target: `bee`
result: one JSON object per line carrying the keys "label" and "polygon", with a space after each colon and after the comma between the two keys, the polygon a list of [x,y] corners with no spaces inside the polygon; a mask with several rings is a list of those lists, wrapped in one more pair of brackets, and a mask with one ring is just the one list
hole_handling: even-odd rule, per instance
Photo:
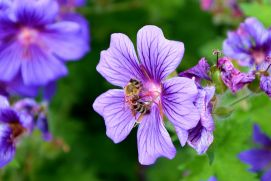
{"label": "bee", "polygon": [[132,111],[143,114],[148,114],[150,111],[150,103],[148,102],[144,102],[139,100],[135,102],[132,106]]}
{"label": "bee", "polygon": [[130,79],[129,84],[128,82],[127,86],[124,87],[125,95],[129,97],[138,97],[142,89],[142,83],[139,81],[135,79]]}

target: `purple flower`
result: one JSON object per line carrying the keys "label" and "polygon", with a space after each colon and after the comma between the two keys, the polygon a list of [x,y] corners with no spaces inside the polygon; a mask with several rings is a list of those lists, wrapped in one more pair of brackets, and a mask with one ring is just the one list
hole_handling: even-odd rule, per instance
{"label": "purple flower", "polygon": [[153,164],[157,158],[163,156],[171,159],[175,156],[176,152],[171,140],[170,136],[164,126],[163,117],[165,114],[174,126],[179,137],[182,137],[182,130],[188,130],[194,128],[197,124],[199,120],[199,114],[193,103],[198,93],[197,88],[193,80],[186,78],[178,77],[166,80],[166,77],[175,70],[180,63],[184,53],[184,46],[181,42],[166,40],[162,31],[158,27],[149,25],[140,29],[137,35],[137,50],[139,57],[139,61],[131,41],[125,34],[117,33],[112,35],[110,46],[107,50],[101,52],[101,58],[97,68],[98,72],[109,82],[124,89],[112,89],[101,95],[94,102],[93,107],[95,111],[104,117],[106,128],[106,135],[110,138],[117,144],[126,138],[137,122],[139,125],[137,135],[139,162],[145,165]]}
{"label": "purple flower", "polygon": [[260,130],[259,126],[255,124],[254,127],[254,132],[253,136],[254,142],[260,145],[260,148],[257,148],[245,151],[239,154],[239,157],[241,161],[247,164],[251,165],[251,167],[250,171],[255,172],[261,171],[265,171],[265,172],[261,179],[263,181],[269,181],[271,177],[271,170],[270,166],[271,160],[271,139]]}
{"label": "purple flower", "polygon": [[8,101],[5,97],[1,96],[0,97],[0,167],[2,167],[9,163],[13,158],[15,154],[16,150],[16,144],[21,136],[25,133],[28,132],[29,126],[29,120],[16,113],[11,107],[10,109]]}
{"label": "purple flower", "polygon": [[200,120],[196,127],[191,129],[186,133],[187,135],[188,141],[187,139],[188,144],[198,152],[198,154],[203,154],[206,152],[213,141],[214,121],[212,117],[212,112],[213,106],[211,103],[211,99],[213,98],[215,91],[215,87],[206,87],[202,89],[199,89],[199,91],[195,104],[200,113]]}
{"label": "purple flower", "polygon": [[86,53],[88,49],[85,42],[80,38],[78,38],[78,34],[81,30],[79,25],[77,23],[66,21],[56,21],[59,11],[58,6],[55,0],[14,0],[9,7],[10,8],[3,13],[1,13],[0,20],[0,67],[1,81],[10,82],[18,75],[22,77],[22,80],[25,85],[38,86],[43,86],[67,74],[67,70],[64,64],[65,61],[79,59]]}
{"label": "purple flower", "polygon": [[234,93],[241,89],[247,84],[251,83],[255,78],[255,75],[252,73],[243,73],[236,69],[229,58],[225,57],[218,59],[218,68],[220,69],[221,73],[221,77],[226,86]]}
{"label": "purple flower", "polygon": [[51,132],[50,134],[49,127],[47,117],[47,105],[46,103],[42,104],[38,104],[34,99],[25,98],[18,101],[13,105],[14,109],[15,110],[26,119],[30,120],[31,124],[29,127],[31,127],[30,131],[32,132],[34,128],[38,128],[41,131],[43,139],[46,141],[51,141],[52,137]]}
{"label": "purple flower", "polygon": [[214,176],[213,176],[209,178],[208,181],[217,181],[216,177]]}
{"label": "purple flower", "polygon": [[198,64],[191,68],[187,70],[180,73],[179,76],[181,77],[194,78],[197,83],[200,84],[201,80],[203,79],[211,81],[211,79],[208,74],[210,67],[206,59],[204,58],[202,58],[199,62]]}
{"label": "purple flower", "polygon": [[247,66],[251,67],[255,66],[259,69],[265,69],[270,63],[266,62],[266,57],[270,55],[271,51],[270,36],[270,32],[255,18],[247,18],[244,23],[242,23],[236,32],[229,32],[228,37],[224,42],[223,47],[223,51],[225,55],[231,58],[236,59],[241,66]]}

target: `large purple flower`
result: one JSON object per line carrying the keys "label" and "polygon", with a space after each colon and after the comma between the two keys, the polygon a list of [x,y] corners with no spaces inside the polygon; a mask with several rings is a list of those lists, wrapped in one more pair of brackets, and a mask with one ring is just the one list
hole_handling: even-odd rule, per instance
{"label": "large purple flower", "polygon": [[116,89],[110,90],[98,97],[93,104],[94,110],[104,117],[106,126],[106,133],[115,143],[119,143],[126,138],[136,123],[140,123],[137,134],[139,162],[145,165],[153,164],[157,158],[163,156],[172,159],[175,155],[176,151],[172,142],[170,136],[164,126],[163,118],[164,114],[168,117],[169,121],[173,124],[179,137],[182,137],[182,130],[188,130],[194,128],[197,124],[199,120],[199,114],[193,103],[198,93],[197,88],[193,80],[186,78],[178,77],[166,80],[166,77],[177,68],[180,63],[184,53],[184,46],[181,42],[166,40],[162,32],[158,27],[149,25],[142,28],[137,35],[137,48],[140,61],[138,59],[131,40],[124,34],[119,33],[111,35],[111,41],[109,49],[101,52],[101,58],[97,68],[98,72],[108,81],[114,85],[124,88],[126,90]]}
{"label": "large purple flower", "polygon": [[67,74],[67,70],[63,61],[78,59],[84,55],[88,49],[85,42],[82,38],[78,38],[78,34],[81,30],[79,25],[76,23],[68,21],[56,21],[59,11],[57,2],[54,0],[13,0],[8,9],[0,14],[0,80],[7,82],[12,81],[17,75],[21,76],[25,85],[29,85],[42,86]]}
{"label": "large purple flower", "polygon": [[223,47],[223,51],[225,55],[238,61],[240,65],[244,66],[248,66],[252,67],[255,66],[259,68],[263,68],[271,63],[266,62],[266,57],[271,55],[270,32],[255,18],[247,18],[244,23],[241,24],[237,31],[228,33],[228,38],[224,42]]}
{"label": "large purple flower", "polygon": [[10,107],[8,101],[5,97],[1,96],[0,97],[0,167],[2,167],[9,163],[13,158],[15,154],[16,150],[16,144],[21,136],[25,133],[29,131],[31,124],[31,120],[27,119],[28,118],[23,117],[15,111]]}
{"label": "large purple flower", "polygon": [[251,165],[251,169],[249,169],[253,172],[265,171],[265,172],[261,179],[263,181],[270,181],[271,175],[271,170],[270,166],[271,160],[271,139],[265,134],[260,130],[259,126],[255,124],[254,127],[254,135],[253,133],[254,142],[260,145],[262,147],[245,151],[239,154],[239,157],[241,161],[250,165]]}
{"label": "large purple flower", "polygon": [[255,76],[253,72],[249,73],[244,73],[235,68],[230,59],[226,57],[225,57],[218,59],[218,65],[217,65],[221,72],[221,77],[226,86],[234,93],[241,89],[247,84],[251,83],[255,78]]}

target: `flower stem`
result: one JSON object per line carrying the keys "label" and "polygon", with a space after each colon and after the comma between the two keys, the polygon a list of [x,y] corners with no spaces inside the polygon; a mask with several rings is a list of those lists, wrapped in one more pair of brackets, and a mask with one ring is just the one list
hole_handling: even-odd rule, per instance
{"label": "flower stem", "polygon": [[229,105],[229,106],[233,106],[246,99],[253,95],[253,92],[250,93],[238,99],[230,104]]}

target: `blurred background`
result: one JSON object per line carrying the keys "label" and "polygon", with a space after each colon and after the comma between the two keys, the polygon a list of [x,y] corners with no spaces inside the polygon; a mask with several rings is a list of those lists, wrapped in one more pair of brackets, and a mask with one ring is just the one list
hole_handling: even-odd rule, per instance
{"label": "blurred background", "polygon": [[[251,148],[253,144],[251,139],[252,125],[255,122],[259,123],[263,130],[271,136],[271,102],[268,97],[262,94],[241,102],[235,107],[235,111],[230,117],[224,118],[216,117],[215,141],[206,155],[198,156],[194,150],[189,147],[181,148],[176,138],[174,142],[178,151],[176,157],[172,160],[161,158],[154,165],[145,167],[139,164],[137,156],[136,129],[121,143],[116,145],[110,139],[106,137],[104,121],[92,108],[92,104],[97,96],[113,87],[108,83],[96,72],[96,66],[99,60],[101,51],[108,48],[111,34],[117,32],[125,33],[136,43],[136,33],[143,26],[149,24],[157,25],[161,28],[168,39],[182,41],[185,45],[185,55],[178,71],[184,70],[196,64],[201,57],[206,57],[210,64],[217,60],[212,54],[213,49],[222,49],[222,43],[226,36],[227,31],[236,29],[246,16],[257,16],[268,28],[271,24],[271,6],[269,1],[261,0],[238,2],[240,14],[234,12],[233,7],[229,7],[222,3],[220,8],[203,10],[199,0],[88,0],[87,5],[77,10],[88,19],[90,24],[91,44],[91,52],[80,61],[69,63],[69,75],[58,82],[58,90],[50,105],[50,127],[55,139],[49,143],[44,143],[36,131],[33,136],[27,138],[18,146],[16,158],[13,162],[0,171],[0,180],[7,181],[120,181],[195,181],[206,180],[211,176],[216,176],[219,181],[254,181],[259,180],[258,175],[247,171],[249,167],[238,160],[237,154],[246,149]],[[225,95],[220,103],[226,105],[239,95]]]}

